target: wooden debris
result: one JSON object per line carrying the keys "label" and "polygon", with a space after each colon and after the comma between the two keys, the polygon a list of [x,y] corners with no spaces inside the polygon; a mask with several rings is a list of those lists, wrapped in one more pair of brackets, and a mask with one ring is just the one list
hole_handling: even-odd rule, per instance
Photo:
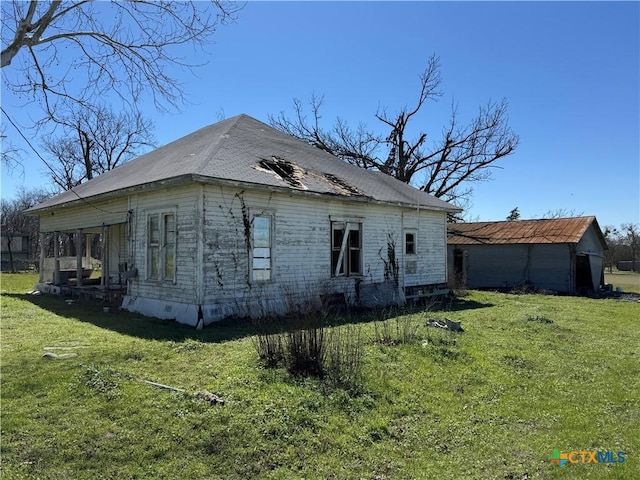
{"label": "wooden debris", "polygon": [[78,354],[76,353],[54,354],[56,353],[50,352],[45,352],[42,357],[44,358],[61,359],[70,358],[78,356]]}
{"label": "wooden debris", "polygon": [[[203,399],[210,403],[212,406],[217,404],[224,405],[225,401],[217,395],[206,390],[196,393],[196,397]],[[178,392],[182,393],[186,393],[186,390],[146,380],[141,381],[156,388],[158,388]]]}
{"label": "wooden debris", "polygon": [[42,347],[45,348],[43,349],[48,351],[53,350],[71,350],[79,348],[91,348],[88,346],[82,345],[78,345],[76,346],[52,346]]}
{"label": "wooden debris", "polygon": [[142,380],[143,382],[156,388],[164,389],[183,393],[186,391],[183,389],[178,388],[146,380]]}
{"label": "wooden debris", "polygon": [[426,322],[426,326],[431,326],[446,329],[451,331],[462,332],[464,331],[461,325],[461,322],[455,322],[445,318],[434,317],[427,320]]}
{"label": "wooden debris", "polygon": [[212,393],[205,390],[204,391],[198,392],[197,395],[198,397],[202,398],[207,401],[212,405],[221,404],[219,405],[224,405],[225,401],[221,398],[215,394]]}

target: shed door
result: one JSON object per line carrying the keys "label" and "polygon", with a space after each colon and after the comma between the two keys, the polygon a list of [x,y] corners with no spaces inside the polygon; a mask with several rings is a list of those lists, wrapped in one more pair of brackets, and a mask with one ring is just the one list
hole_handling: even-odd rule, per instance
{"label": "shed door", "polygon": [[593,285],[591,273],[590,259],[588,255],[576,255],[576,290],[586,289],[593,292]]}
{"label": "shed door", "polygon": [[453,259],[455,280],[456,285],[463,286],[466,284],[465,272],[464,251],[460,249],[456,248],[454,251]]}

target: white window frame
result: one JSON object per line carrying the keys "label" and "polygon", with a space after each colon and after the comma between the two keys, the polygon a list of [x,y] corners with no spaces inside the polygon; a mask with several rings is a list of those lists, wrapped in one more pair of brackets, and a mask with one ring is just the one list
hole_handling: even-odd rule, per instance
{"label": "white window frame", "polygon": [[[146,232],[147,260],[146,258],[147,273],[146,278],[150,281],[176,283],[177,275],[177,238],[178,234],[177,221],[177,213],[176,209],[164,209],[164,210],[148,212],[146,219]],[[152,234],[151,225],[152,219],[156,219],[158,227],[158,236],[157,241],[152,242]],[[169,235],[167,228],[167,219],[173,216],[173,235]],[[157,275],[153,274],[154,250],[157,250]],[[173,257],[173,265],[168,261],[169,257]]]}
{"label": "white window frame", "polygon": [[[403,247],[404,255],[410,257],[416,256],[418,253],[418,231],[415,229],[404,229],[403,236]],[[407,241],[407,235],[413,235],[413,252],[408,252],[407,249],[408,242]]]}
{"label": "white window frame", "polygon": [[[331,254],[330,258],[331,274],[332,277],[353,276],[363,276],[363,225],[362,221],[337,221],[332,219],[330,231]],[[355,251],[359,254],[357,270],[352,269],[352,259]],[[358,244],[354,246],[351,241],[352,237],[350,232],[358,232]],[[340,230],[344,231],[339,245],[335,241],[336,237],[334,232]],[[333,256],[338,255],[335,261]]]}
{"label": "white window frame", "polygon": [[[251,283],[268,283],[274,281],[274,222],[275,217],[274,212],[263,212],[253,214],[251,222],[251,247],[249,263],[250,279]],[[256,231],[255,229],[256,219],[268,219],[269,223],[268,228],[268,236],[266,244],[256,239],[255,235]]]}

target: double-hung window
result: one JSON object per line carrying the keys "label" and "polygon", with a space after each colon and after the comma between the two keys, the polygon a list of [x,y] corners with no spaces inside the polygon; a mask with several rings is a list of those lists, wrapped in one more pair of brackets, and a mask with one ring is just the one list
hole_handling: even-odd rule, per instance
{"label": "double-hung window", "polygon": [[251,277],[253,281],[268,281],[272,279],[272,250],[273,246],[272,223],[272,215],[257,215],[253,217],[252,228],[252,248],[251,271]]}
{"label": "double-hung window", "polygon": [[405,273],[409,275],[417,273],[417,230],[410,229],[404,230],[404,243],[405,265]]}
{"label": "double-hung window", "polygon": [[154,213],[148,215],[147,225],[148,237],[147,277],[152,280],[175,281],[176,269],[176,214],[172,212],[170,213]]}
{"label": "double-hung window", "polygon": [[332,276],[351,276],[362,275],[362,224],[358,222],[331,222],[331,272]]}

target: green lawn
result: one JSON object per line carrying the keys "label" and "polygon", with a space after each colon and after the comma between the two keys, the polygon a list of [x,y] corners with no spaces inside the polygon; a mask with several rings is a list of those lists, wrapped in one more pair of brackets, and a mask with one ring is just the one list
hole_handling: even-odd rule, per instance
{"label": "green lawn", "polygon": [[605,282],[614,286],[614,290],[618,287],[622,289],[625,292],[631,292],[640,294],[640,273],[634,272],[615,272],[611,273],[605,273]]}
{"label": "green lawn", "polygon": [[[357,328],[365,340],[363,380],[356,390],[332,389],[318,379],[291,378],[284,369],[266,369],[259,361],[248,326],[236,323],[210,327],[199,332],[179,325],[120,312],[102,313],[100,305],[67,303],[60,297],[24,295],[36,283],[33,275],[2,275],[1,323],[1,478],[14,479],[237,479],[409,479],[640,478],[640,303],[568,297],[473,292],[440,310],[385,320],[390,327],[413,321],[418,335],[414,341],[398,345],[379,345],[370,340],[383,324],[369,317],[353,317],[344,328]],[[559,467],[548,460],[556,448],[561,452],[586,451],[625,451],[625,463],[576,463]],[[454,333],[423,325],[429,314],[461,321],[465,332]],[[213,406],[193,395],[205,389],[224,398],[226,404]],[[148,380],[184,389],[186,393],[156,389],[141,381]],[[42,358],[45,352],[79,354],[67,359]]]}

